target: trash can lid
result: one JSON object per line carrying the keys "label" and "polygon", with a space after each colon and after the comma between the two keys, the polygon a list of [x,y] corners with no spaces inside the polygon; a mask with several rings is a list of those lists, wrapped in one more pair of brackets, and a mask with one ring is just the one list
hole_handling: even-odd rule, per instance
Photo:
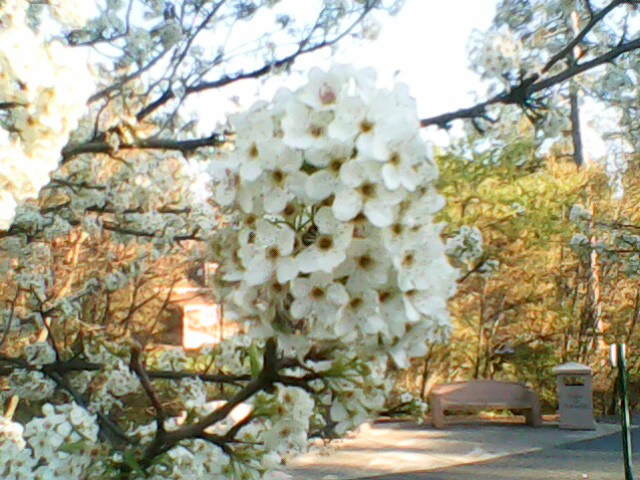
{"label": "trash can lid", "polygon": [[570,362],[565,364],[558,366],[554,368],[554,373],[557,374],[590,374],[592,369],[588,366],[584,365],[574,362]]}

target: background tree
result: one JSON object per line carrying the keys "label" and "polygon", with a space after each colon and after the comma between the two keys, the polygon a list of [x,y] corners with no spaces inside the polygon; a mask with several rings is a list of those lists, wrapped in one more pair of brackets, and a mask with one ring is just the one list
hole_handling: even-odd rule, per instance
{"label": "background tree", "polygon": [[[635,107],[631,106],[637,85],[632,65],[637,61],[637,50],[640,45],[635,27],[638,3],[634,0],[592,1],[536,1],[504,0],[497,5],[497,13],[491,28],[485,33],[478,32],[471,42],[472,67],[489,81],[489,99],[468,108],[422,120],[424,126],[436,125],[446,126],[456,119],[470,119],[478,127],[484,129],[501,118],[506,118],[507,123],[516,111],[524,114],[536,125],[539,143],[559,140],[560,134],[565,134],[565,139],[571,138],[572,112],[572,91],[578,104],[596,105],[596,111],[607,111],[608,115],[602,116],[597,128],[605,138],[623,138]],[[624,149],[613,149],[622,153]]]}

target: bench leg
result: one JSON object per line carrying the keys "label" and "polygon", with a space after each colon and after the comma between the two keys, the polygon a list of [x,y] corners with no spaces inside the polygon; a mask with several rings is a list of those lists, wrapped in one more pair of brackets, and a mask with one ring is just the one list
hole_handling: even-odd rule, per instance
{"label": "bench leg", "polygon": [[541,410],[540,405],[539,399],[536,394],[532,399],[532,404],[531,408],[525,411],[527,425],[534,427],[538,427],[542,426]]}
{"label": "bench leg", "polygon": [[445,420],[444,411],[441,404],[439,399],[435,396],[431,396],[429,404],[431,412],[432,422],[433,427],[439,429],[443,429],[445,426]]}

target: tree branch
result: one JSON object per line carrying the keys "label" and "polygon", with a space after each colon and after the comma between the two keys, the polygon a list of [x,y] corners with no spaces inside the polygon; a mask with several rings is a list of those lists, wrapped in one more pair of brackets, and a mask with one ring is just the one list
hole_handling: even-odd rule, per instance
{"label": "tree branch", "polygon": [[589,61],[583,63],[577,64],[554,76],[546,79],[541,80],[532,86],[529,90],[529,94],[536,93],[561,83],[575,76],[604,64],[611,62],[621,55],[630,51],[636,50],[640,48],[640,37],[634,40],[620,44],[609,51]]}
{"label": "tree branch", "polygon": [[145,392],[150,400],[153,407],[156,413],[157,432],[164,431],[164,422],[166,418],[166,414],[162,405],[150,381],[150,379],[142,363],[140,358],[142,350],[139,345],[135,345],[131,350],[130,367],[133,372],[137,375],[142,385]]}
{"label": "tree branch", "polygon": [[[185,96],[207,90],[220,88],[241,80],[261,77],[277,69],[293,64],[298,57],[336,44],[346,36],[351,33],[356,26],[369,14],[373,7],[373,4],[365,7],[363,11],[354,22],[341,33],[332,39],[320,41],[308,47],[309,38],[304,39],[300,42],[299,47],[294,53],[271,63],[265,64],[260,68],[247,72],[240,72],[233,75],[225,75],[214,81],[205,81],[186,87],[185,92]],[[153,102],[136,114],[136,120],[141,121],[167,102],[176,96],[170,89],[167,89],[162,96]]]}
{"label": "tree branch", "polygon": [[149,371],[148,374],[151,379],[179,380],[187,378],[198,378],[204,382],[236,384],[239,382],[246,382],[252,379],[251,375],[246,374],[246,375],[203,374],[192,372],[157,371]]}
{"label": "tree branch", "polygon": [[0,102],[0,110],[7,110],[20,107],[25,107],[28,105],[23,103],[17,102]]}
{"label": "tree branch", "polygon": [[559,61],[572,54],[573,50],[599,22],[613,10],[619,6],[628,2],[625,0],[614,0],[595,14],[592,13],[591,19],[580,32],[578,32],[574,39],[558,52],[550,58],[542,70],[542,74],[546,73]]}
{"label": "tree branch", "polygon": [[[119,426],[104,414],[98,411],[97,413],[98,423],[100,426],[100,435],[107,438],[109,440],[115,445],[124,443],[130,443],[131,439],[121,430]],[[69,393],[76,404],[88,411],[89,411],[87,404],[80,394],[76,391],[67,379],[59,373],[52,372],[47,374],[59,387]]]}
{"label": "tree branch", "polygon": [[168,451],[180,441],[191,438],[199,438],[206,434],[205,430],[211,426],[225,419],[235,407],[249,399],[261,391],[270,391],[279,379],[278,371],[285,365],[277,358],[277,348],[275,339],[269,339],[266,344],[263,359],[263,367],[259,375],[250,382],[229,401],[200,420],[176,430],[157,435],[144,453],[144,457],[140,463],[144,467],[150,465],[155,457]]}
{"label": "tree branch", "polygon": [[425,118],[420,121],[421,127],[436,126],[443,128],[447,128],[453,120],[480,118],[486,115],[487,106],[501,104],[506,105],[511,104],[526,105],[535,93],[543,91],[560,84],[580,74],[612,61],[625,53],[640,49],[640,38],[621,44],[601,55],[583,63],[578,63],[551,77],[540,79],[537,74],[533,74],[526,78],[518,85],[509,90],[471,107],[461,109],[448,113],[432,117]]}
{"label": "tree branch", "polygon": [[[121,143],[118,147],[119,150],[154,150],[179,151],[184,154],[189,153],[201,148],[210,147],[218,147],[222,145],[226,142],[224,134],[214,133],[208,137],[186,140],[158,139],[142,139],[129,143]],[[67,163],[76,156],[89,153],[94,154],[100,153],[109,154],[113,152],[113,148],[104,140],[93,140],[84,143],[66,146],[62,151],[62,164]]]}
{"label": "tree branch", "polygon": [[[58,361],[53,363],[40,366],[34,366],[29,364],[23,359],[10,357],[0,354],[0,364],[5,363],[9,366],[0,366],[0,376],[5,376],[17,369],[40,372],[53,380],[59,388],[67,392],[75,402],[81,407],[88,410],[87,403],[82,397],[73,387],[67,379],[66,374],[76,371],[96,371],[101,369],[102,365],[81,360]],[[129,442],[129,438],[114,422],[101,412],[97,412],[98,422],[101,427],[101,435],[105,436],[114,443],[125,441]]]}

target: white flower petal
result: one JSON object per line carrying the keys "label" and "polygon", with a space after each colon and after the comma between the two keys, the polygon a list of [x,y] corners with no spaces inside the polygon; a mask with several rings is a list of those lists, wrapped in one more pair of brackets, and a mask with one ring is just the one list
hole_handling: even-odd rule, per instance
{"label": "white flower petal", "polygon": [[343,221],[348,221],[354,218],[362,209],[362,198],[357,193],[350,189],[345,188],[337,192],[332,207],[332,211],[337,219]]}
{"label": "white flower petal", "polygon": [[392,205],[381,202],[376,202],[370,201],[365,204],[363,210],[366,216],[373,225],[381,228],[388,227],[394,223],[394,206]]}
{"label": "white flower petal", "polygon": [[340,178],[343,183],[349,187],[355,188],[361,185],[366,181],[370,179],[371,163],[357,160],[351,160],[342,165],[340,172]]}
{"label": "white flower petal", "polygon": [[336,179],[331,173],[325,170],[321,170],[312,174],[307,180],[305,190],[310,199],[314,201],[321,201],[333,194],[335,188],[339,182]]}
{"label": "white flower petal", "polygon": [[282,284],[292,280],[297,276],[298,272],[298,265],[296,260],[290,257],[286,257],[280,259],[278,263],[277,270],[277,278],[278,282]]}

